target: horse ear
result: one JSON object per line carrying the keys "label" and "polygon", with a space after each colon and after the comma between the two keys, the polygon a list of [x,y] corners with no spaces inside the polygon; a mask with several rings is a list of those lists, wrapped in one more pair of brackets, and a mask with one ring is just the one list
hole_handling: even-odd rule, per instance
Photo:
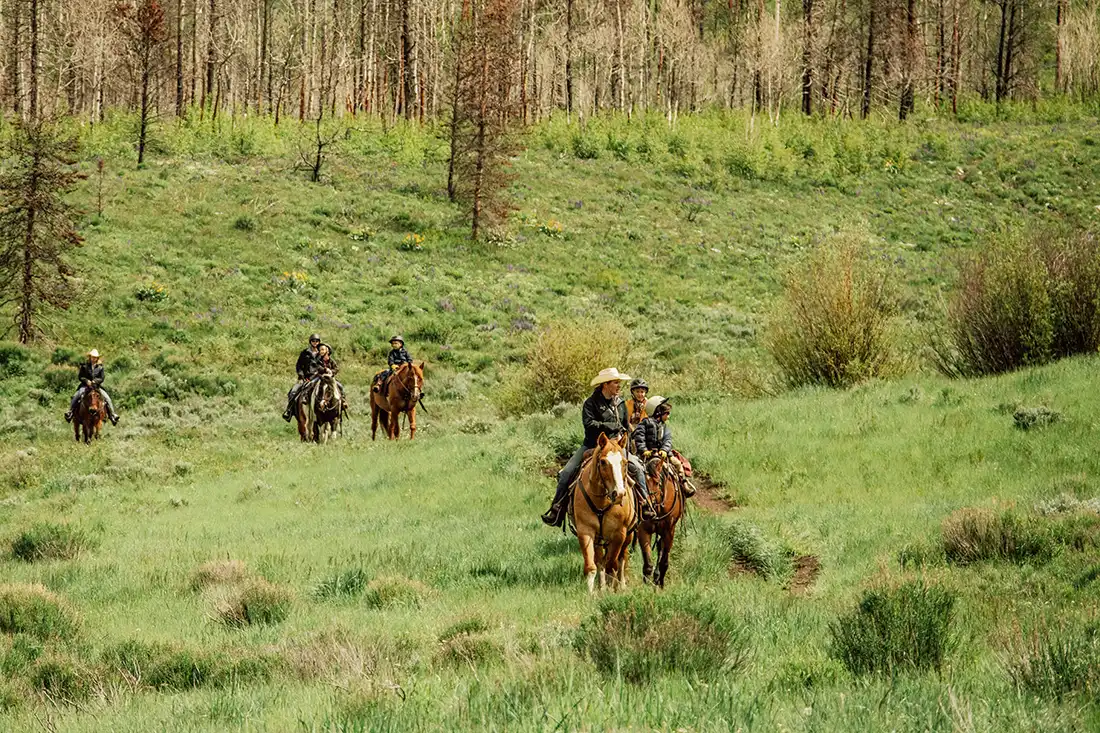
{"label": "horse ear", "polygon": [[608,440],[606,434],[600,433],[597,443],[597,447],[601,449],[607,446]]}
{"label": "horse ear", "polygon": [[619,446],[625,449],[627,446],[629,441],[629,437],[627,433],[623,433],[618,440]]}

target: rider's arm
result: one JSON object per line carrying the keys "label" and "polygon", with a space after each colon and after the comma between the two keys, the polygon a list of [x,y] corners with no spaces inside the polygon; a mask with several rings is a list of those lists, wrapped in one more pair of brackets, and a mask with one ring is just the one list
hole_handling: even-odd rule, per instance
{"label": "rider's arm", "polygon": [[634,429],[632,437],[635,453],[639,455],[643,454],[646,450],[646,444],[645,427],[644,423],[639,422]]}
{"label": "rider's arm", "polygon": [[660,446],[660,450],[670,453],[672,450],[672,434],[670,428],[666,425],[664,429],[664,434]]}
{"label": "rider's arm", "polygon": [[586,401],[582,411],[582,423],[585,429],[586,434],[592,431],[599,433],[603,433],[611,437],[616,437],[624,431],[623,425],[618,420],[614,421],[602,421],[595,408]]}

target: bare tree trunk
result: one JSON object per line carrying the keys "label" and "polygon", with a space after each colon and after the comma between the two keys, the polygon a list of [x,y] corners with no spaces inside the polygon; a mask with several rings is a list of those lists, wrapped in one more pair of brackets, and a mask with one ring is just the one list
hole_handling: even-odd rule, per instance
{"label": "bare tree trunk", "polygon": [[802,70],[802,112],[807,116],[812,115],[813,82],[812,67],[812,49],[814,37],[813,16],[814,0],[802,0],[804,19],[803,28],[804,32],[803,39]]}
{"label": "bare tree trunk", "polygon": [[937,41],[936,74],[934,94],[934,106],[939,109],[945,88],[946,50],[946,25],[945,0],[937,0]]}
{"label": "bare tree trunk", "polygon": [[573,61],[573,8],[574,0],[566,0],[566,35],[565,68],[566,103],[567,119],[571,121],[574,107]]}
{"label": "bare tree trunk", "polygon": [[190,46],[190,63],[189,104],[194,105],[196,94],[198,67],[198,42],[199,24],[198,17],[199,0],[192,0],[192,9],[191,14],[192,20]]}
{"label": "bare tree trunk", "polygon": [[615,0],[617,49],[616,99],[616,103],[620,112],[625,112],[626,104],[626,69],[624,47],[624,31],[621,0]]}
{"label": "bare tree trunk", "polygon": [[876,0],[871,0],[868,24],[866,54],[863,73],[863,88],[861,110],[861,118],[866,119],[869,115],[872,93],[874,46],[875,16]]}
{"label": "bare tree trunk", "polygon": [[899,120],[904,121],[913,112],[915,103],[914,80],[916,60],[917,32],[916,0],[907,0],[906,11],[906,28],[902,87],[899,106]]}
{"label": "bare tree trunk", "polygon": [[22,114],[22,108],[23,104],[21,82],[21,27],[22,23],[21,12],[23,0],[15,0],[12,4],[12,33],[10,49],[10,69],[12,96],[12,105],[14,114],[19,118]]}
{"label": "bare tree trunk", "polygon": [[763,24],[764,10],[764,0],[758,0],[756,16],[757,44],[757,57],[754,72],[754,111],[762,113],[764,105],[763,60],[764,48]]}
{"label": "bare tree trunk", "polygon": [[205,71],[205,80],[202,93],[201,107],[205,110],[208,98],[212,98],[214,93],[216,58],[216,24],[217,0],[209,0],[209,11]]}
{"label": "bare tree trunk", "polygon": [[1005,67],[1006,43],[1008,36],[1009,14],[1009,6],[1010,0],[999,0],[1000,18],[995,74],[995,99],[997,103],[1001,102],[1007,92],[1007,73]]}
{"label": "bare tree trunk", "polygon": [[270,28],[271,0],[261,0],[262,6],[259,59],[257,74],[257,113],[262,115],[264,108],[264,99],[266,95],[268,108],[270,108],[272,101],[272,91],[270,53],[269,49],[270,39]]}
{"label": "bare tree trunk", "polygon": [[30,0],[30,56],[29,79],[28,114],[32,121],[37,120],[39,111],[38,101],[39,83],[39,16],[39,0]]}
{"label": "bare tree trunk", "polygon": [[957,116],[958,91],[960,84],[959,76],[961,72],[961,48],[960,11],[959,4],[962,0],[953,0],[952,60],[952,64],[950,85],[952,109],[952,114]]}
{"label": "bare tree trunk", "polygon": [[412,60],[412,42],[410,29],[409,8],[411,0],[401,0],[401,21],[399,85],[400,90],[399,113],[403,114],[406,119],[412,119],[414,111],[414,100]]}
{"label": "bare tree trunk", "polygon": [[149,86],[151,71],[151,59],[147,57],[142,60],[142,70],[139,127],[138,156],[138,166],[143,164],[147,138],[149,114]]}
{"label": "bare tree trunk", "polygon": [[176,87],[176,91],[175,108],[177,116],[182,116],[184,107],[183,58],[183,0],[177,0],[176,5],[176,63],[175,67]]}

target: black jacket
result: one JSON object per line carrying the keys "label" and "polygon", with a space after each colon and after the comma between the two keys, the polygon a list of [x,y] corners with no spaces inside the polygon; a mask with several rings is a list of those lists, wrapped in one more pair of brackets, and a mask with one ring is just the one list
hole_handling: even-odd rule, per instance
{"label": "black jacket", "polygon": [[96,388],[100,387],[104,380],[105,374],[103,365],[98,363],[93,365],[91,362],[85,362],[80,365],[78,376],[80,386],[83,386],[86,380],[90,380]]}
{"label": "black jacket", "polygon": [[390,350],[388,357],[388,365],[391,369],[400,364],[405,363],[411,363],[412,359],[407,350],[402,346],[402,348]]}
{"label": "black jacket", "polygon": [[298,358],[296,365],[296,374],[301,381],[312,377],[316,368],[316,365],[319,357],[316,351],[307,348],[302,350]]}
{"label": "black jacket", "polygon": [[636,453],[641,454],[647,451],[662,451],[670,452],[672,448],[672,433],[667,423],[663,423],[652,417],[647,417],[635,429],[633,436]]}
{"label": "black jacket", "polygon": [[628,431],[627,424],[626,406],[622,399],[617,396],[609,400],[603,396],[601,388],[597,387],[590,397],[585,400],[582,409],[582,422],[585,434],[584,447],[590,449],[596,447],[600,435],[604,434],[609,438],[615,438]]}
{"label": "black jacket", "polygon": [[319,358],[315,361],[315,370],[314,374],[318,374],[327,367],[334,375],[338,373],[339,367],[336,361],[330,355],[327,365]]}

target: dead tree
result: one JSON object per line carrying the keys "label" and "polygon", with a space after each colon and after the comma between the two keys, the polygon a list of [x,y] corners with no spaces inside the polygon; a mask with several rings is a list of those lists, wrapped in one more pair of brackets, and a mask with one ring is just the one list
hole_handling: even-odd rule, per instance
{"label": "dead tree", "polygon": [[41,323],[49,309],[67,309],[75,292],[70,277],[74,272],[65,257],[83,241],[75,228],[79,213],[66,201],[66,197],[83,177],[75,168],[76,139],[65,135],[53,124],[39,119],[26,122],[18,122],[5,152],[10,165],[0,174],[0,301],[4,307],[15,306],[13,323],[21,343],[27,343],[43,331]]}
{"label": "dead tree", "polygon": [[[131,66],[138,81],[139,89],[138,165],[143,165],[151,117],[150,85],[162,62],[162,47],[169,38],[164,10],[157,0],[140,0],[140,5],[121,4],[117,10],[121,34],[125,41]],[[178,78],[178,93],[182,93],[181,79]]]}

